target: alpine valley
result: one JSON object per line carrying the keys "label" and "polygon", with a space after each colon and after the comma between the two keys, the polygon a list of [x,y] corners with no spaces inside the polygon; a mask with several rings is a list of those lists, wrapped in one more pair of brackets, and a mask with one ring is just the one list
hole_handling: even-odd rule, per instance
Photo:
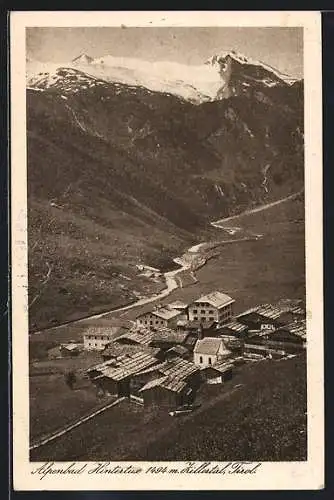
{"label": "alpine valley", "polygon": [[138,274],[137,264],[144,264],[167,270],[173,265],[172,259],[192,244],[207,238],[214,229],[209,225],[211,221],[287,196],[302,189],[304,168],[303,103],[303,81],[291,78],[268,65],[231,52],[213,56],[201,66],[188,66],[166,62],[154,63],[108,56],[95,59],[83,54],[71,62],[62,64],[41,63],[27,59],[27,122],[30,327],[32,331],[131,302],[159,285]]}

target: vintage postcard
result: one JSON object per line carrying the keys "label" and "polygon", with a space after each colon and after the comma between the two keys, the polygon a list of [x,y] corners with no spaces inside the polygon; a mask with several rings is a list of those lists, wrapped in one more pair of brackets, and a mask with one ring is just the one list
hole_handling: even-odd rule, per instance
{"label": "vintage postcard", "polygon": [[318,12],[12,12],[10,22],[11,128],[13,439],[13,487],[18,490],[184,490],[317,489],[324,488],[322,221],[321,18]]}

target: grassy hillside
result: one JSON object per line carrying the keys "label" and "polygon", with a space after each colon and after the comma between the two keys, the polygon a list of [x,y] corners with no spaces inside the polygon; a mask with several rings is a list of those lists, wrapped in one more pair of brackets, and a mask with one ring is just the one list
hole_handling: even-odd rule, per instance
{"label": "grassy hillside", "polygon": [[[138,460],[178,460],[191,461],[195,460],[240,461],[301,461],[307,459],[306,370],[306,360],[304,355],[292,359],[281,361],[266,361],[242,366],[232,379],[221,386],[204,386],[198,396],[201,406],[196,412],[179,418],[169,416],[167,412],[140,407],[133,403],[124,402],[100,415],[66,435],[32,452],[31,457],[32,461],[73,460],[129,461]],[[54,412],[53,420],[57,418]]]}
{"label": "grassy hillside", "polygon": [[243,96],[196,106],[174,97],[122,85],[106,84],[80,90],[65,97],[59,90],[27,91],[28,151],[29,296],[30,325],[32,330],[58,323],[134,300],[136,293],[148,293],[159,285],[138,277],[135,263],[170,264],[172,258],[206,232],[209,220],[279,197],[299,189],[303,181],[302,124],[299,101],[284,103],[255,101]]}

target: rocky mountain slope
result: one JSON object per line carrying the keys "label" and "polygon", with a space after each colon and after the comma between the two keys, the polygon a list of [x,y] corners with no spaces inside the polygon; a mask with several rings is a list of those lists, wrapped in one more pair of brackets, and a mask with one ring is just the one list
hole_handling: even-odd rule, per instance
{"label": "rocky mountain slope", "polygon": [[213,56],[202,64],[197,66],[165,61],[157,62],[151,62],[138,59],[115,57],[108,55],[94,59],[86,54],[82,54],[75,58],[69,63],[57,64],[27,60],[28,86],[45,86],[45,75],[49,74],[51,83],[58,68],[63,67],[78,69],[90,75],[108,82],[115,82],[135,86],[141,86],[154,91],[172,94],[195,103],[203,102],[217,99],[228,94],[235,89],[235,80],[242,80],[240,89],[256,85],[267,87],[288,87],[297,81],[296,79],[284,74],[262,62],[251,59],[232,51]]}
{"label": "rocky mountain slope", "polygon": [[289,81],[276,71],[257,63],[240,61],[239,56],[229,55],[213,58],[207,63],[220,79],[216,94],[203,99],[200,91],[194,87],[200,98],[187,99],[174,93],[154,91],[142,85],[129,85],[82,70],[83,65],[92,67],[94,60],[83,57],[69,65],[36,72],[36,64],[28,61],[27,88],[29,235],[29,295],[31,328],[35,329],[133,300],[136,295],[157,286],[138,276],[137,263],[145,263],[160,266],[170,264],[171,259],[207,230],[209,221],[260,203],[297,191],[303,184],[303,83]]}

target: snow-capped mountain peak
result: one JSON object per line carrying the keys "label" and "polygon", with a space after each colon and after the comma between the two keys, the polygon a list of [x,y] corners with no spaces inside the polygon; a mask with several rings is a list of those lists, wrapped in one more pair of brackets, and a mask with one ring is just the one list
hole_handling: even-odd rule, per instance
{"label": "snow-capped mountain peak", "polygon": [[252,66],[258,69],[262,69],[263,71],[268,73],[274,75],[282,81],[290,85],[299,80],[281,72],[268,64],[258,60],[249,57],[232,50],[227,52],[223,52],[218,55],[216,54],[210,57],[204,64],[215,67],[220,71],[226,68],[229,62],[239,63],[237,64],[244,66],[243,70]]}
{"label": "snow-capped mountain peak", "polygon": [[[86,74],[86,78],[95,79],[105,82],[119,83],[134,87],[144,87],[152,91],[172,94],[195,103],[226,98],[235,95],[245,94],[250,95],[251,92],[273,87],[291,86],[297,79],[285,75],[267,64],[252,59],[234,51],[229,51],[214,55],[201,65],[188,65],[167,61],[154,62],[131,58],[116,57],[108,55],[94,59],[83,52],[69,63],[41,63],[27,59],[27,86],[46,89],[51,86],[59,85],[60,78],[67,78],[64,86],[68,90],[72,84],[76,89],[81,82],[84,86],[82,74]],[[81,76],[65,74],[65,68],[82,72]],[[59,69],[63,70],[60,74]]]}
{"label": "snow-capped mountain peak", "polygon": [[93,58],[88,55],[84,53],[83,53],[76,57],[72,60],[72,64],[77,65],[79,65],[84,64],[84,65],[92,63],[94,60]]}

